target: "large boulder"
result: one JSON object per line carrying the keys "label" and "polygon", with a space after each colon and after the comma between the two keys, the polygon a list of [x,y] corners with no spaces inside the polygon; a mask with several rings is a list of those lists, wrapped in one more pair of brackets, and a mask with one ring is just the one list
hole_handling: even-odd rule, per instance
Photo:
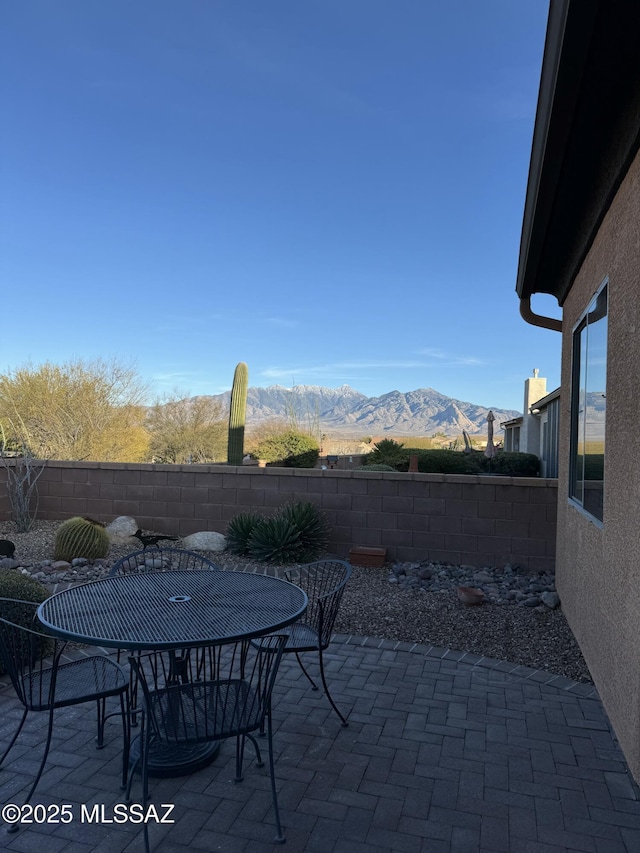
{"label": "large boulder", "polygon": [[138,523],[134,518],[126,516],[119,516],[106,526],[106,530],[109,536],[112,541],[120,541],[130,538],[138,529]]}
{"label": "large boulder", "polygon": [[182,548],[189,550],[217,552],[221,552],[225,550],[227,546],[225,535],[215,532],[205,531],[194,533],[183,538],[182,543]]}

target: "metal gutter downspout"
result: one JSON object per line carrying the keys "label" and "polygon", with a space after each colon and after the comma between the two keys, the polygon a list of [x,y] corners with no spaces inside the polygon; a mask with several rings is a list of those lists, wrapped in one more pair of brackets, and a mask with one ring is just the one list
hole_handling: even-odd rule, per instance
{"label": "metal gutter downspout", "polygon": [[528,323],[532,325],[549,329],[558,332],[562,332],[563,328],[563,324],[562,320],[546,317],[535,313],[531,310],[530,297],[520,297],[520,313],[523,319]]}

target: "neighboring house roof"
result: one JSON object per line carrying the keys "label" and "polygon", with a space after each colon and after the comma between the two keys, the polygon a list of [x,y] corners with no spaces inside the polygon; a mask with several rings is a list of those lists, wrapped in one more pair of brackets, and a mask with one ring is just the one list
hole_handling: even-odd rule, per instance
{"label": "neighboring house roof", "polygon": [[561,389],[559,386],[558,388],[538,400],[531,405],[529,410],[532,414],[536,414],[543,410],[554,400],[560,398]]}
{"label": "neighboring house roof", "polygon": [[[529,413],[537,415],[542,411],[554,400],[560,398],[561,389],[559,386],[558,388],[541,398],[530,406]],[[499,424],[504,429],[522,425],[525,416],[520,416]]]}
{"label": "neighboring house roof", "polygon": [[505,428],[514,427],[523,424],[523,416],[518,417],[510,420],[509,421],[501,422],[500,425],[503,429]]}
{"label": "neighboring house roof", "polygon": [[555,295],[561,305],[620,184],[640,146],[640,2],[636,0],[551,0],[525,205],[516,290],[522,300],[537,292]]}

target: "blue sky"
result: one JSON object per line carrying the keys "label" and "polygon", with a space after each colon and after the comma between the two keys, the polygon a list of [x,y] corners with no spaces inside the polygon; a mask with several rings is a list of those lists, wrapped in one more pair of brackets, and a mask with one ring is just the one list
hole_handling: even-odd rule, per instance
{"label": "blue sky", "polygon": [[[112,357],[134,363],[156,397],[176,389],[192,394],[216,394],[230,387],[236,363],[248,362],[250,385],[348,385],[368,395],[430,387],[455,398],[493,407],[521,409],[524,380],[536,366],[551,390],[559,384],[560,335],[523,323],[514,289],[525,191],[548,5],[540,0],[304,0],[61,0],[22,0],[4,5],[0,52],[0,83],[3,125],[0,135],[0,251],[4,324],[0,345],[0,373],[26,364]],[[554,301],[540,297],[533,309],[559,317]]]}

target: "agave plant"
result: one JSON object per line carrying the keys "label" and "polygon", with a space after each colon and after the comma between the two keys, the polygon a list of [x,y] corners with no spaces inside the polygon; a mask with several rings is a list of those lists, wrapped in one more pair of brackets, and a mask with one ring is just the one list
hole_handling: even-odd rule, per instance
{"label": "agave plant", "polygon": [[283,506],[277,516],[289,521],[298,532],[300,544],[300,553],[299,558],[304,561],[311,561],[320,556],[326,549],[329,541],[330,525],[325,515],[313,504],[309,502],[300,502],[296,501]]}
{"label": "agave plant", "polygon": [[228,550],[237,555],[246,556],[249,554],[249,541],[254,531],[265,521],[264,517],[256,513],[250,512],[237,514],[229,523],[226,532],[227,546]]}
{"label": "agave plant", "polygon": [[299,532],[291,520],[278,516],[265,520],[254,528],[248,543],[249,553],[256,560],[268,562],[289,563],[300,561],[302,548]]}

